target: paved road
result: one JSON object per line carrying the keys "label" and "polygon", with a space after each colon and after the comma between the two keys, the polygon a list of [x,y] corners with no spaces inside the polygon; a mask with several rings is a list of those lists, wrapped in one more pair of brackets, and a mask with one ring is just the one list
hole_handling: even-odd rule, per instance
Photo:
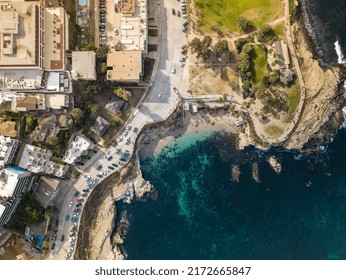
{"label": "paved road", "polygon": [[[187,40],[185,35],[182,31],[183,18],[172,15],[172,8],[180,9],[180,2],[176,1],[161,1],[161,15],[162,47],[160,60],[156,76],[151,89],[142,105],[133,113],[132,120],[128,124],[131,128],[126,136],[119,143],[117,147],[121,149],[120,153],[116,153],[116,148],[112,146],[108,149],[97,153],[86,163],[82,176],[77,180],[70,181],[65,184],[59,196],[57,208],[60,209],[60,216],[59,227],[55,249],[51,254],[49,259],[63,259],[70,248],[69,243],[70,230],[72,226],[71,218],[77,201],[80,197],[73,197],[77,189],[80,193],[90,185],[94,188],[99,183],[105,178],[122,167],[119,163],[119,160],[127,149],[129,156],[126,164],[132,156],[134,149],[134,145],[139,131],[147,124],[161,121],[167,118],[174,110],[179,102],[179,98],[172,88],[180,89],[184,68],[180,67],[179,63],[181,56],[181,46],[186,44]],[[99,179],[91,184],[87,177]],[[112,170],[108,167],[116,164],[119,166]],[[65,235],[65,239],[62,243],[60,239],[62,234]],[[69,221],[65,221],[66,214],[70,215]],[[68,206],[72,200],[73,208]],[[137,133],[132,130],[136,127],[138,129]],[[79,225],[77,222],[75,227],[78,229]],[[129,142],[125,141],[130,138]],[[100,170],[96,169],[101,166]]]}

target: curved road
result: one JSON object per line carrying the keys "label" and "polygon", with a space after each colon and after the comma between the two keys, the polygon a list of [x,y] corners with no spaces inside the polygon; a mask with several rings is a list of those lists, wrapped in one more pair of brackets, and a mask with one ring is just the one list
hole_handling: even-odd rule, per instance
{"label": "curved road", "polygon": [[[57,236],[56,247],[50,254],[49,259],[64,259],[69,249],[69,236],[72,225],[71,218],[75,209],[76,201],[80,196],[74,197],[75,192],[78,191],[82,194],[82,190],[88,188],[88,177],[95,178],[102,173],[102,178],[94,182],[93,188],[105,178],[123,167],[119,164],[119,160],[123,155],[124,151],[128,150],[129,156],[125,165],[133,155],[134,147],[138,134],[146,124],[162,121],[168,117],[174,110],[179,102],[179,98],[174,91],[173,87],[180,89],[184,69],[179,66],[179,62],[181,57],[181,46],[187,43],[186,35],[182,32],[183,18],[172,15],[172,7],[176,10],[180,10],[180,2],[176,1],[161,1],[161,14],[162,46],[160,59],[158,69],[151,89],[142,105],[133,113],[133,118],[127,125],[131,126],[127,136],[116,146],[122,150],[117,155],[116,148],[112,146],[105,150],[101,150],[92,157],[86,165],[83,175],[77,180],[67,182],[59,194],[60,200],[57,204],[60,211],[60,218]],[[107,168],[113,164],[119,165],[113,170]],[[65,221],[66,214],[70,214],[70,219]],[[61,235],[65,235],[65,240],[60,242]],[[69,208],[70,200],[73,204],[73,207]],[[79,226],[78,221],[75,225],[78,231]],[[102,166],[101,170],[97,170],[98,166]],[[125,141],[128,137],[131,143]],[[138,132],[132,131],[136,127]],[[70,258],[73,258],[73,250]]]}

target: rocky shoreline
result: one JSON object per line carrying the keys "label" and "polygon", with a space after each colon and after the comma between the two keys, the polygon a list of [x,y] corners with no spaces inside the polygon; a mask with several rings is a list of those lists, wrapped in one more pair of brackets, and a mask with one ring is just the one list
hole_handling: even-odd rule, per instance
{"label": "rocky shoreline", "polygon": [[342,65],[338,65],[327,67],[322,67],[314,54],[314,49],[308,34],[302,21],[298,21],[292,25],[294,45],[296,46],[297,55],[302,59],[301,68],[303,77],[305,82],[306,98],[305,103],[302,109],[301,116],[295,128],[284,143],[284,147],[291,149],[295,149],[300,150],[318,146],[322,144],[330,141],[339,129],[344,121],[342,109],[346,104],[346,100],[343,96],[344,90],[344,85],[343,83],[346,78],[346,67]]}
{"label": "rocky shoreline", "polygon": [[[155,194],[155,188],[142,178],[138,156],[136,151],[136,155],[122,171],[111,176],[99,185],[92,193],[86,205],[82,216],[75,259],[122,259],[126,257],[121,248],[127,231],[130,226],[125,213],[120,213],[119,221],[116,225],[116,201],[123,200],[128,203],[136,199],[145,199],[148,195]],[[316,147],[332,139],[333,135],[337,132],[344,120],[342,112],[342,108],[346,105],[346,100],[343,96],[344,89],[343,81],[346,77],[346,68],[342,66],[334,66],[326,68],[321,67],[309,46],[309,42],[301,22],[292,25],[294,42],[298,56],[302,58],[301,67],[306,88],[306,101],[301,112],[301,116],[294,129],[285,142],[283,146],[289,149],[306,150],[312,147]],[[169,137],[179,137],[187,131],[188,123],[184,123],[181,111],[177,109],[169,118],[162,122],[148,125],[137,140],[137,151],[144,147],[143,141],[150,133],[161,139]],[[274,157],[268,160],[272,167],[277,173],[281,173],[281,165]],[[210,129],[219,125],[223,130],[225,119],[213,121],[206,126]],[[235,165],[232,169],[232,177],[234,181],[239,180],[240,171]],[[260,182],[257,164],[253,164],[253,177],[256,182]],[[259,146],[248,133],[238,133],[247,136],[247,144]],[[200,129],[198,120],[191,119],[196,130]]]}

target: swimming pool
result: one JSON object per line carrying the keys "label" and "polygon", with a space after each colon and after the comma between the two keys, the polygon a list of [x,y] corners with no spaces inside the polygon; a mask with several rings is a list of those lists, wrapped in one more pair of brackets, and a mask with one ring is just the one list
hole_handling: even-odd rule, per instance
{"label": "swimming pool", "polygon": [[79,0],[78,2],[80,6],[85,6],[87,4],[87,0]]}

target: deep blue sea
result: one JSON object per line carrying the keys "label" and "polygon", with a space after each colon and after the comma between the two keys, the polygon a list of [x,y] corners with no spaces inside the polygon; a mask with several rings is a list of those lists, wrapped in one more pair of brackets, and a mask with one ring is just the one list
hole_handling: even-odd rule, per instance
{"label": "deep blue sea", "polygon": [[[219,132],[209,135],[202,134],[193,138],[185,137],[166,147],[159,155],[141,162],[143,176],[157,188],[158,194],[157,200],[150,199],[146,202],[135,202],[129,205],[119,204],[120,210],[128,210],[131,224],[124,247],[128,254],[128,259],[346,259],[346,130],[341,130],[331,144],[326,144],[320,152],[313,154],[303,154],[276,148],[264,152],[251,147],[241,151],[235,151],[233,137]],[[346,0],[305,0],[306,23],[315,43],[321,63],[329,65],[343,61],[346,47]],[[268,158],[274,154],[282,164],[282,174],[276,174],[268,164]],[[256,183],[252,178],[252,165],[254,161],[258,163],[261,183]],[[241,173],[239,183],[232,181],[231,170],[233,165],[239,165]]]}

